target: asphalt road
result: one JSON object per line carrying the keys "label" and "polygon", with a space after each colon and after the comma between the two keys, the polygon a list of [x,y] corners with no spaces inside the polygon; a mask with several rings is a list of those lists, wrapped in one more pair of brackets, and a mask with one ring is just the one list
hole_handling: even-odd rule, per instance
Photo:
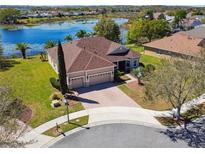
{"label": "asphalt road", "polygon": [[77,132],[65,137],[50,147],[55,148],[158,148],[166,148],[170,147],[177,148],[184,147],[182,148],[188,147],[187,143],[184,142],[180,140],[181,141],[174,142],[167,136],[160,129],[142,126],[138,125],[130,124],[124,124],[120,123],[122,124],[109,124],[92,127],[89,130],[85,129]]}

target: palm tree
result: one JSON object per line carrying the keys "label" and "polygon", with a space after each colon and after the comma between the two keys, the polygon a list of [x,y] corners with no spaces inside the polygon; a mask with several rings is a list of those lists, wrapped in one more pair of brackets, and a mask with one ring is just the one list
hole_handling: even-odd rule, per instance
{"label": "palm tree", "polygon": [[47,49],[51,48],[57,45],[57,43],[55,41],[51,40],[50,40],[46,42],[44,48]]}
{"label": "palm tree", "polygon": [[16,50],[20,50],[22,54],[23,59],[26,59],[26,50],[30,48],[29,47],[27,43],[17,43],[16,46]]}
{"label": "palm tree", "polygon": [[73,39],[71,35],[69,34],[65,36],[64,40],[68,42],[72,41]]}
{"label": "palm tree", "polygon": [[77,32],[76,35],[78,38],[83,38],[87,36],[87,32],[85,30],[81,30]]}

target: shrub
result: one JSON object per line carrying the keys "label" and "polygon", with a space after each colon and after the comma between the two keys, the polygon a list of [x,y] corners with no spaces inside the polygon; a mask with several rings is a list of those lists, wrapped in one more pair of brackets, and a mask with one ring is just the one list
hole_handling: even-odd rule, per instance
{"label": "shrub", "polygon": [[156,69],[154,65],[150,64],[147,64],[144,70],[146,74],[147,73],[151,73]]}
{"label": "shrub", "polygon": [[41,52],[40,55],[40,59],[42,62],[47,61],[47,58],[46,53]]}
{"label": "shrub", "polygon": [[51,100],[59,100],[63,97],[61,93],[58,93],[56,92],[51,95]]}
{"label": "shrub", "polygon": [[53,87],[59,90],[60,90],[60,83],[58,79],[54,78],[50,78],[50,82]]}
{"label": "shrub", "polygon": [[124,75],[124,72],[117,70],[116,70],[114,74],[115,81],[116,79],[117,81],[120,77],[120,76]]}

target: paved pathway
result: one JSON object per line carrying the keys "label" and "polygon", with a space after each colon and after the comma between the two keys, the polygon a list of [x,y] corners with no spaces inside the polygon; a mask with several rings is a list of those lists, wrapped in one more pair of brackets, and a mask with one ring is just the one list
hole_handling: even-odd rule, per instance
{"label": "paved pathway", "polygon": [[131,79],[124,82],[128,83],[136,81],[139,81],[137,79],[130,74],[126,74],[126,76],[127,76]]}

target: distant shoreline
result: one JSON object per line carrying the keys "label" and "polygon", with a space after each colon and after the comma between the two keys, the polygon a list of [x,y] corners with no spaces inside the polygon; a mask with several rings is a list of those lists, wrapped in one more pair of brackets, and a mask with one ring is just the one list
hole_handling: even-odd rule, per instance
{"label": "distant shoreline", "polygon": [[[87,15],[71,16],[56,17],[48,18],[49,17],[43,18],[34,18],[22,19],[18,19],[18,23],[14,24],[0,24],[0,27],[11,29],[19,26],[34,26],[42,24],[51,23],[67,21],[73,20],[84,19],[82,20],[93,19],[98,19],[102,18],[103,15],[101,14],[97,15]],[[126,16],[117,14],[107,14],[106,17],[113,18],[127,18],[128,20],[129,16]]]}

